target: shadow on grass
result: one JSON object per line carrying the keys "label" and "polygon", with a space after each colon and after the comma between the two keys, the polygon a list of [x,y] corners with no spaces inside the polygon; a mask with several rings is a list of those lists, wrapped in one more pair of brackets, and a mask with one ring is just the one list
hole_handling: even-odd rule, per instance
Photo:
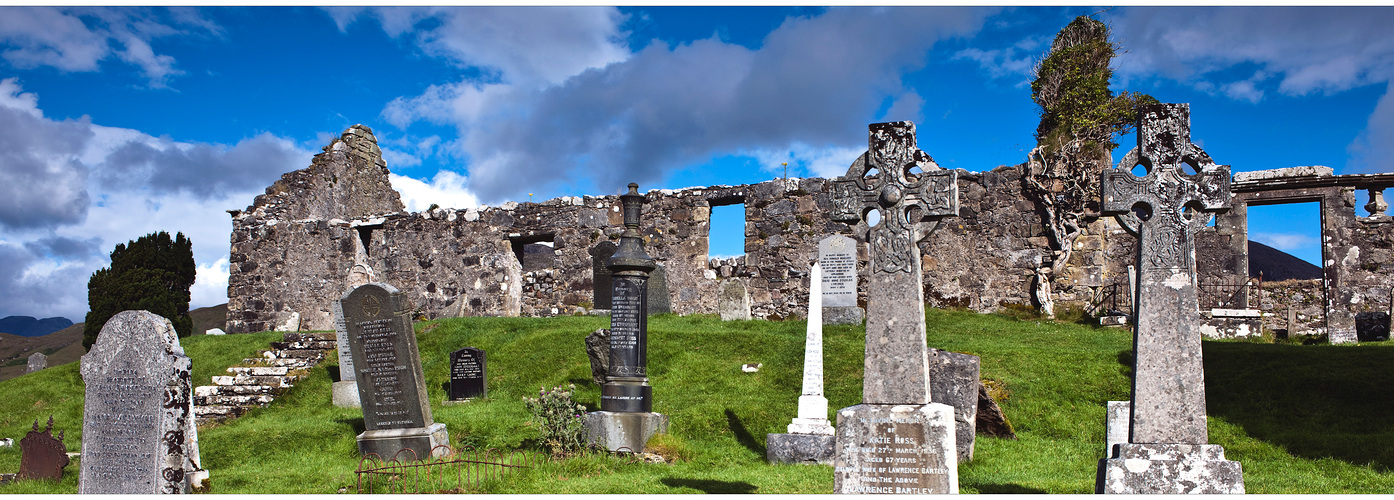
{"label": "shadow on grass", "polygon": [[1382,418],[1394,404],[1394,373],[1388,367],[1394,363],[1394,349],[1382,346],[1313,346],[1224,342],[1203,342],[1208,413],[1240,426],[1248,436],[1281,446],[1294,455],[1312,459],[1329,457],[1384,472],[1394,469],[1394,428],[1382,424]]}
{"label": "shadow on grass", "polygon": [[677,488],[692,488],[710,494],[746,494],[753,493],[759,488],[751,483],[698,479],[667,477],[659,481],[666,486]]}
{"label": "shadow on grass", "polygon": [[335,420],[340,424],[348,426],[352,429],[354,436],[363,433],[366,429],[365,421],[363,417],[354,417],[352,418],[342,418]]}
{"label": "shadow on grass", "polygon": [[972,486],[981,494],[1042,494],[1047,492],[1044,490],[1013,484],[978,484]]}
{"label": "shadow on grass", "polygon": [[756,454],[761,458],[766,457],[767,452],[766,447],[760,444],[744,425],[732,410],[728,408],[725,412],[729,426],[737,440],[740,444]]}

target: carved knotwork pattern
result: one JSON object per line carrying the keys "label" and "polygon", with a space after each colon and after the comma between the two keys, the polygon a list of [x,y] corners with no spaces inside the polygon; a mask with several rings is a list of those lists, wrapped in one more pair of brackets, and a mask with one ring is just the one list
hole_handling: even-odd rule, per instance
{"label": "carved knotwork pattern", "polygon": [[[832,218],[840,222],[857,223],[863,221],[863,214],[873,209],[881,211],[881,223],[871,229],[868,237],[872,251],[872,272],[912,272],[915,256],[915,244],[930,232],[938,218],[957,215],[958,207],[956,172],[941,169],[929,155],[915,146],[914,124],[907,122],[871,124],[868,151],[855,160],[845,175],[832,183]],[[876,170],[878,174],[868,177],[871,170]]]}
{"label": "carved knotwork pattern", "polygon": [[[1180,269],[1192,267],[1194,231],[1208,222],[1210,212],[1220,212],[1229,208],[1230,192],[1229,166],[1215,164],[1205,152],[1190,142],[1188,105],[1164,104],[1144,108],[1138,125],[1139,145],[1130,151],[1117,166],[1104,172],[1101,185],[1103,214],[1116,216],[1121,225],[1142,239],[1140,265],[1144,268]],[[1138,163],[1148,168],[1147,175],[1138,178],[1130,170]],[[1141,204],[1152,214],[1145,220],[1132,211]],[[1186,175],[1181,168],[1189,164],[1198,171],[1193,175]],[[1195,212],[1190,220],[1186,220],[1184,213],[1188,206]]]}

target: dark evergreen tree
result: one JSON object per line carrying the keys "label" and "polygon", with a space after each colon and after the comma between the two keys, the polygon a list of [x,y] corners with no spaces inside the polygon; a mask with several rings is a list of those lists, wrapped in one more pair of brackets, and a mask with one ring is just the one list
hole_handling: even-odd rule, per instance
{"label": "dark evergreen tree", "polygon": [[197,271],[192,252],[192,242],[180,232],[172,239],[167,232],[162,231],[144,236],[127,244],[118,244],[111,254],[111,267],[97,270],[89,280],[89,310],[84,328],[84,348],[91,349],[101,329],[112,316],[126,310],[146,310],[169,319],[173,324],[179,337],[186,337],[192,333],[192,320],[189,315],[190,289],[195,280]]}

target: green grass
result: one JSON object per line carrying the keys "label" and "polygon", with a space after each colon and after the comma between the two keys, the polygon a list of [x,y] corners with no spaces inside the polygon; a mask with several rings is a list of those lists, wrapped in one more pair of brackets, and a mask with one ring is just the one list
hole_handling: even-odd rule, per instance
{"label": "green grass", "polygon": [[[765,463],[765,434],[782,431],[796,413],[802,366],[803,322],[719,321],[712,317],[660,315],[650,318],[649,365],[655,411],[670,415],[670,435],[663,445],[683,458],[671,464],[645,464],[613,456],[587,455],[547,464],[466,490],[505,493],[832,493],[832,470],[826,466],[776,466]],[[1381,419],[1394,400],[1388,367],[1394,359],[1394,345],[1315,346],[1204,342],[1211,442],[1225,446],[1227,459],[1241,461],[1249,493],[1345,493],[1394,491],[1394,431]],[[1015,440],[978,437],[974,460],[959,466],[962,493],[1090,493],[1103,450],[1105,402],[1129,399],[1131,336],[1127,331],[970,312],[930,310],[928,345],[981,356],[983,377],[1002,382],[1010,396],[1001,405],[1020,436]],[[453,444],[505,450],[537,450],[537,438],[521,399],[556,385],[576,384],[578,402],[597,410],[600,390],[591,382],[583,337],[608,323],[604,317],[448,319],[416,325],[435,421],[446,423]],[[200,445],[214,493],[330,493],[353,490],[358,459],[354,436],[364,429],[360,410],[335,408],[330,401],[330,360],[270,407],[258,409],[234,421],[200,430]],[[81,418],[82,385],[74,363],[0,383],[0,436],[20,438],[33,420],[54,412],[72,450]],[[860,403],[864,329],[832,325],[825,329],[825,382],[830,411]],[[198,385],[280,335],[264,334],[185,338]],[[489,398],[459,405],[443,406],[449,352],[469,345],[487,351]],[[4,485],[0,492],[76,492],[76,462],[61,484]],[[0,472],[18,470],[18,449],[0,449]],[[741,373],[742,363],[763,363],[758,373]]]}

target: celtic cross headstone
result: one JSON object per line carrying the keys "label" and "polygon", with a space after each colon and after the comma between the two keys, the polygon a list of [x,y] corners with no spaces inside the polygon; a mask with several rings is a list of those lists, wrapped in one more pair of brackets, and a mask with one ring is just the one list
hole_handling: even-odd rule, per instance
{"label": "celtic cross headstone", "polygon": [[[1113,216],[1139,240],[1134,379],[1128,442],[1115,446],[1110,459],[1105,459],[1102,491],[1120,493],[1243,493],[1242,475],[1238,463],[1224,460],[1222,447],[1208,443],[1198,296],[1196,282],[1194,233],[1208,221],[1210,213],[1228,209],[1230,198],[1230,167],[1215,164],[1203,150],[1190,142],[1188,104],[1156,104],[1139,109],[1138,144],[1115,168],[1104,171],[1102,178],[1102,212]],[[1140,164],[1147,172],[1140,177],[1131,172]]]}
{"label": "celtic cross headstone", "polygon": [[930,156],[916,147],[915,126],[908,121],[869,125],[869,149],[852,164],[845,176],[833,182],[833,220],[856,224],[873,209],[881,214],[880,221],[868,230],[870,261],[864,370],[863,404],[838,410],[836,421],[835,493],[881,493],[908,494],[957,492],[957,469],[954,416],[951,406],[931,402],[920,254],[917,243],[934,229],[939,218],[958,215],[956,172],[940,169]]}

